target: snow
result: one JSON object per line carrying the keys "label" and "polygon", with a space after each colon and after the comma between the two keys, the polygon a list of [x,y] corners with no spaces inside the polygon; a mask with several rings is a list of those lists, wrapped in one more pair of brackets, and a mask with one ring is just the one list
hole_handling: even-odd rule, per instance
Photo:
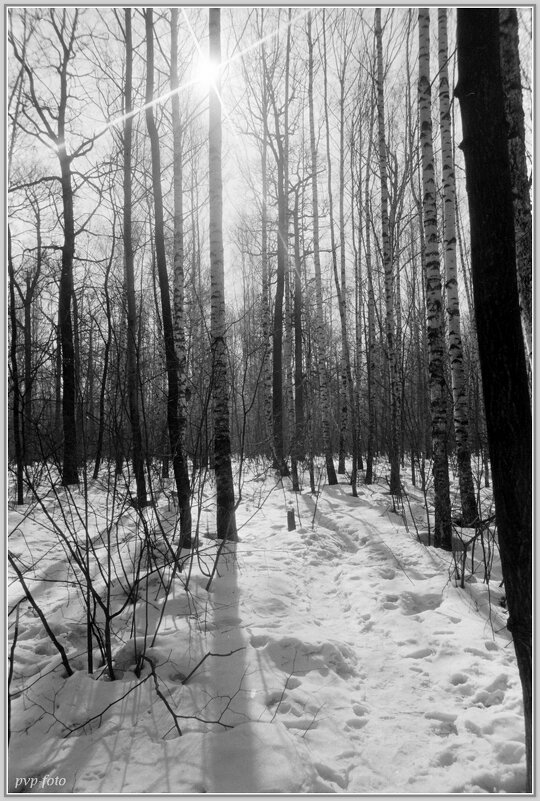
{"label": "snow", "polygon": [[[426,546],[420,492],[411,487],[404,513],[394,513],[383,483],[359,487],[359,498],[352,497],[349,485],[323,486],[319,495],[291,492],[289,480],[249,467],[237,515],[240,542],[224,544],[210,538],[213,515],[211,486],[205,487],[199,553],[173,578],[167,598],[161,578],[171,579],[170,567],[163,567],[139,585],[136,602],[126,602],[127,578],[135,563],[144,526],[134,509],[115,511],[102,483],[90,483],[87,506],[82,495],[43,498],[43,505],[9,508],[10,549],[54,632],[65,649],[75,673],[68,678],[39,618],[24,600],[21,604],[14,666],[9,775],[9,792],[108,794],[112,793],[351,794],[520,793],[525,788],[525,756],[521,688],[504,608],[500,605],[500,569],[495,559],[489,585],[468,567],[464,588],[456,579],[452,555]],[[83,543],[87,530],[92,551],[90,573],[103,597],[109,574],[117,614],[112,623],[116,681],[110,681],[102,666],[87,675],[85,614],[68,543]],[[156,532],[157,516],[173,527],[176,514],[164,492],[155,510],[144,510],[145,525]],[[15,576],[8,589],[10,610],[24,593]],[[154,533],[157,564],[166,560],[158,533]],[[295,509],[297,529],[287,531],[287,509]],[[145,646],[146,659],[138,676],[133,671]],[[207,586],[219,550],[218,570]]]}

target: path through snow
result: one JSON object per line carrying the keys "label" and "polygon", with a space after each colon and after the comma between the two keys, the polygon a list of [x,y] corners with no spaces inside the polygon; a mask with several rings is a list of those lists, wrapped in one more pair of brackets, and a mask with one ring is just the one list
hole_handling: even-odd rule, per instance
{"label": "path through snow", "polygon": [[[194,567],[188,594],[178,585],[165,605],[157,585],[148,617],[139,616],[140,635],[163,615],[160,631],[149,653],[171,706],[181,715],[182,736],[178,738],[168,711],[153,691],[151,679],[140,685],[130,672],[134,646],[129,638],[116,654],[117,668],[125,670],[121,682],[99,681],[81,671],[65,681],[56,672],[43,679],[39,699],[45,714],[30,722],[27,701],[39,692],[24,693],[14,707],[15,724],[10,763],[11,787],[22,776],[60,775],[67,779],[63,792],[286,793],[409,793],[522,792],[525,774],[521,692],[512,646],[504,626],[504,611],[489,620],[486,585],[460,590],[451,582],[449,556],[422,545],[388,509],[388,496],[362,487],[356,500],[345,485],[325,489],[317,500],[305,492],[297,496],[278,487],[268,494],[269,478],[240,506],[241,542],[221,553],[219,574],[209,593],[204,589],[207,579]],[[298,528],[287,532],[286,509],[294,502]],[[66,737],[66,731],[107,710],[92,723]],[[222,656],[209,656],[185,684],[181,683],[208,652]],[[35,652],[46,639],[35,631],[32,644]],[[265,504],[252,516],[264,496]]]}

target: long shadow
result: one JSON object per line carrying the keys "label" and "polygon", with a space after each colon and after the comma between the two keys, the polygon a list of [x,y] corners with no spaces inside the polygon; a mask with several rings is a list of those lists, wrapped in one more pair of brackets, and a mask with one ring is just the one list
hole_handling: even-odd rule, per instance
{"label": "long shadow", "polygon": [[250,695],[248,650],[250,646],[242,629],[241,594],[236,543],[226,542],[222,547],[218,563],[217,572],[210,589],[213,613],[209,627],[212,633],[209,638],[210,652],[225,656],[211,656],[208,660],[208,681],[207,692],[214,698],[221,697],[209,705],[221,718],[221,724],[214,725],[213,732],[206,739],[207,747],[204,757],[204,770],[208,793],[253,793],[257,791],[256,759],[253,739],[249,727],[250,716],[249,703]]}

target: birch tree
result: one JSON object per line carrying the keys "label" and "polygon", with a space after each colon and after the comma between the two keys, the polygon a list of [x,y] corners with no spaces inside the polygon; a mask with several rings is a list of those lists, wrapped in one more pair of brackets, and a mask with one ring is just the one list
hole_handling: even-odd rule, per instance
{"label": "birch tree", "polygon": [[386,307],[385,328],[387,357],[390,379],[390,491],[393,496],[401,496],[400,463],[400,445],[401,435],[400,430],[401,412],[399,378],[397,366],[395,341],[394,298],[395,274],[393,260],[392,246],[390,238],[387,149],[385,123],[383,44],[383,35],[381,21],[381,8],[375,8],[375,32],[377,63],[376,81],[377,89],[378,150],[381,192],[381,224],[382,252],[385,280],[385,303]]}
{"label": "birch tree", "polygon": [[456,245],[455,206],[456,201],[455,180],[448,73],[448,53],[447,8],[438,8],[439,109],[441,140],[443,201],[444,207],[443,230],[446,298],[448,321],[448,346],[452,387],[454,425],[463,526],[472,526],[478,515],[472,475],[469,436],[468,407],[463,362],[457,268]]}
{"label": "birch tree", "polygon": [[430,39],[429,27],[430,23],[429,9],[421,8],[418,13],[419,31],[419,75],[418,90],[423,197],[422,201],[424,237],[426,300],[429,355],[429,380],[435,502],[435,523],[434,546],[452,550],[451,508],[449,486],[446,387],[444,372],[444,338],[442,292],[438,244],[435,176],[432,140],[431,93],[429,57]]}
{"label": "birch tree", "polygon": [[[159,136],[154,116],[154,38],[153,9],[148,7],[145,11],[146,49],[147,66],[145,108],[146,122],[150,143],[153,205],[154,209],[154,232],[155,260],[159,286],[167,379],[167,421],[175,481],[179,497],[184,485],[184,459],[181,449],[179,419],[178,361],[176,356],[174,330],[165,246],[163,196],[161,182],[161,164]],[[180,519],[181,528],[180,533],[181,543],[187,546],[190,542],[190,529],[185,527],[190,522],[181,514]]]}
{"label": "birch tree", "polygon": [[183,187],[183,132],[180,112],[178,58],[178,9],[172,7],[170,24],[171,32],[171,52],[170,75],[173,145],[173,183],[174,223],[173,240],[174,244],[173,271],[173,323],[175,352],[177,365],[178,397],[178,438],[176,448],[178,463],[178,504],[180,512],[180,526],[182,534],[188,539],[191,535],[191,495],[186,450],[187,406],[186,392],[187,382],[187,360],[185,330],[184,220]]}
{"label": "birch tree", "polygon": [[142,508],[147,504],[147,497],[143,455],[139,397],[139,375],[137,350],[138,332],[135,292],[134,259],[132,236],[132,142],[133,117],[132,88],[133,54],[131,9],[127,8],[124,11],[124,27],[126,60],[124,94],[123,170],[123,231],[125,280],[127,311],[127,330],[126,347],[128,404],[132,438],[132,456],[136,487],[137,507]]}

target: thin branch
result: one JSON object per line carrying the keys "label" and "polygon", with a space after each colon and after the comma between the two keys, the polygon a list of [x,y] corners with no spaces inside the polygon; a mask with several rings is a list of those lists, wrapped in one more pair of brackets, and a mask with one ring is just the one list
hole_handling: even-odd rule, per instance
{"label": "thin branch", "polygon": [[205,654],[205,655],[182,682],[182,685],[185,685],[198,669],[204,662],[208,657],[225,657],[230,656],[239,651],[245,650],[246,646],[244,646],[227,653],[219,653],[209,652]]}

